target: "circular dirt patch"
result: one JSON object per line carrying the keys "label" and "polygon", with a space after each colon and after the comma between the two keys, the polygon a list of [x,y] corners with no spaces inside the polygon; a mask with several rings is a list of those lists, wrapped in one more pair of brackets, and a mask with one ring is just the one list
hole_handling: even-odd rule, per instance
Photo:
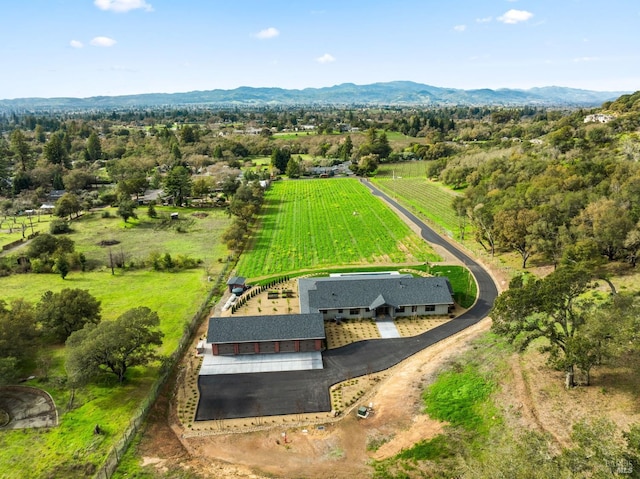
{"label": "circular dirt patch", "polygon": [[2,411],[7,415],[9,419],[4,425],[0,426],[6,429],[21,429],[26,428],[49,427],[57,426],[58,422],[57,412],[52,398],[47,392],[37,388],[22,386],[5,386],[0,389],[0,425],[3,421]]}
{"label": "circular dirt patch", "polygon": [[191,215],[193,216],[200,219],[206,218],[208,215],[207,213],[201,212],[196,212]]}

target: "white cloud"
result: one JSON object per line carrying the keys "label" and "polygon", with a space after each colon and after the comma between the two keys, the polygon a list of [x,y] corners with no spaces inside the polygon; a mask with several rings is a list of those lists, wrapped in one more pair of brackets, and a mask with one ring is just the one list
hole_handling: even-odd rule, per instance
{"label": "white cloud", "polygon": [[527,11],[511,9],[501,16],[496,19],[506,24],[514,24],[526,21],[533,17],[532,13]]}
{"label": "white cloud", "polygon": [[580,57],[579,58],[575,58],[574,57],[573,62],[579,63],[584,62],[590,62],[600,60],[596,57]]}
{"label": "white cloud", "polygon": [[466,30],[466,25],[457,25],[453,27],[455,31],[460,32],[462,32]]}
{"label": "white cloud", "polygon": [[269,28],[262,30],[256,34],[255,35],[256,38],[261,39],[269,39],[274,38],[280,35],[280,31],[273,27],[269,27]]}
{"label": "white cloud", "polygon": [[111,11],[118,13],[122,13],[137,9],[143,9],[149,12],[153,11],[153,7],[144,0],[94,0],[94,3],[100,10]]}
{"label": "white cloud", "polygon": [[317,58],[316,59],[317,62],[322,64],[329,63],[336,61],[335,57],[328,53],[325,53],[325,54]]}
{"label": "white cloud", "polygon": [[84,46],[82,42],[77,40],[71,40],[70,42],[70,46],[74,48],[83,48],[83,46]]}
{"label": "white cloud", "polygon": [[490,15],[489,17],[477,18],[476,21],[478,23],[488,23],[492,21],[492,17]]}
{"label": "white cloud", "polygon": [[116,40],[113,39],[108,37],[102,36],[97,36],[99,37],[94,37],[90,42],[91,46],[104,47],[110,47],[116,44]]}

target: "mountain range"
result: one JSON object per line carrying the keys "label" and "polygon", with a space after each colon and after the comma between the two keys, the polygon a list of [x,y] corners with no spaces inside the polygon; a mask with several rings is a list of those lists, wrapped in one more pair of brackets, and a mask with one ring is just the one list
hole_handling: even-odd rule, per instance
{"label": "mountain range", "polygon": [[282,106],[313,105],[318,106],[343,105],[434,106],[460,105],[467,106],[544,106],[595,107],[629,92],[596,91],[554,86],[526,89],[475,89],[469,90],[437,87],[408,81],[396,81],[364,85],[346,83],[330,87],[297,89],[243,87],[227,90],[220,89],[179,93],[157,93],[114,96],[99,96],[84,98],[61,97],[57,98],[25,98],[0,100],[0,111],[59,111],[121,109],[160,107],[199,106]]}

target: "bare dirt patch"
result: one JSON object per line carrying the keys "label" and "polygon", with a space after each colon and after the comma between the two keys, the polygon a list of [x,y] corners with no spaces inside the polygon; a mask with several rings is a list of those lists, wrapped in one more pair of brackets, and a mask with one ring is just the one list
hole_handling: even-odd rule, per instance
{"label": "bare dirt patch", "polygon": [[101,240],[98,244],[99,246],[104,247],[112,246],[120,244],[120,241],[111,239],[112,240]]}

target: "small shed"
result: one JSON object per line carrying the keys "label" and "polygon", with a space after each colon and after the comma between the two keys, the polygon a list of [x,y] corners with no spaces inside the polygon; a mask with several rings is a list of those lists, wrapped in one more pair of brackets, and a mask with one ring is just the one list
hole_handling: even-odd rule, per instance
{"label": "small shed", "polygon": [[246,278],[238,276],[234,276],[228,279],[227,283],[228,289],[230,293],[235,289],[239,289],[241,288],[243,292],[246,288]]}
{"label": "small shed", "polygon": [[370,410],[368,407],[364,406],[360,406],[357,411],[357,417],[360,418],[365,419],[369,416]]}

